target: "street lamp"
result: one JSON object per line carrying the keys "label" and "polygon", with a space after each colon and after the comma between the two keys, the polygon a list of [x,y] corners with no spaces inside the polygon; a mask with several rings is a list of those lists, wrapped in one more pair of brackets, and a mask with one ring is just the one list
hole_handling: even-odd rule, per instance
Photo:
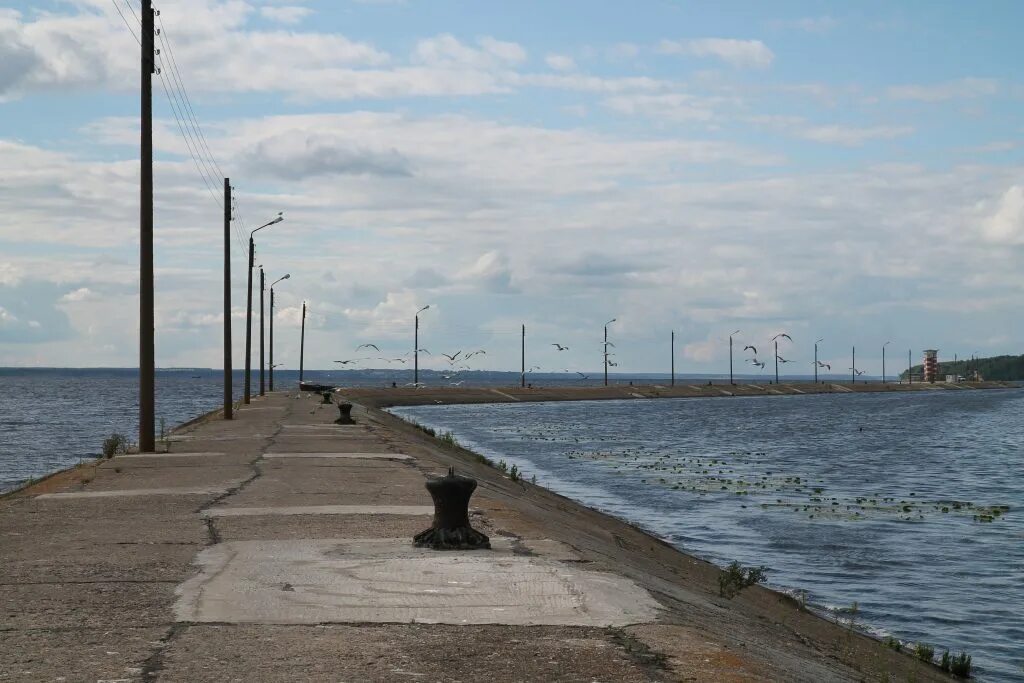
{"label": "street lamp", "polygon": [[886,377],[885,354],[885,347],[892,342],[888,341],[883,344],[882,349],[882,383],[886,385]]}
{"label": "street lamp", "polygon": [[730,385],[734,385],[733,368],[733,336],[740,333],[742,330],[737,330],[729,334],[729,356],[730,378]]}
{"label": "street lamp", "polygon": [[429,304],[423,307],[416,312],[414,320],[415,320],[414,329],[414,384],[418,384],[418,357],[419,349],[418,338],[419,318],[419,314],[430,308]]}
{"label": "street lamp", "polygon": [[608,325],[615,322],[618,319],[614,318],[604,324],[604,343],[603,347],[604,355],[604,385],[608,386],[608,333]]}
{"label": "street lamp", "polygon": [[818,382],[818,343],[824,340],[820,338],[814,342],[814,382],[817,386]]}
{"label": "street lamp", "polygon": [[[283,221],[283,216],[280,211],[277,217],[265,224],[251,231],[248,246],[247,306],[246,329],[245,358],[244,399],[245,404],[250,404],[251,388],[251,338],[252,316],[252,279],[254,264],[254,235],[257,231]],[[261,373],[262,371],[262,358],[261,360]],[[261,394],[263,393],[261,386]]]}
{"label": "street lamp", "polygon": [[274,318],[274,287],[277,283],[290,278],[290,273],[273,282],[270,287],[270,330],[269,353],[269,389],[272,393],[274,387],[273,376],[273,370],[275,366],[273,360],[273,340]]}

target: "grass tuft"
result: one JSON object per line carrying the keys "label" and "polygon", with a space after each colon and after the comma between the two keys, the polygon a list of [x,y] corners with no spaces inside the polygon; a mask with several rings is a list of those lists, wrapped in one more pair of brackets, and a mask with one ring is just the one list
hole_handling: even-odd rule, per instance
{"label": "grass tuft", "polygon": [[746,588],[766,580],[766,566],[745,568],[735,560],[720,574],[718,579],[721,597],[732,599],[741,591]]}

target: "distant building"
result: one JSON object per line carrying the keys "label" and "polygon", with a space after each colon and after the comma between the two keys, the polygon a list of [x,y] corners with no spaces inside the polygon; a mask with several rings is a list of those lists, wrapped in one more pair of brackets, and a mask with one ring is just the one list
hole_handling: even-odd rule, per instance
{"label": "distant building", "polygon": [[938,365],[937,356],[938,350],[924,350],[923,370],[924,380],[926,382],[932,383],[936,382],[938,375]]}

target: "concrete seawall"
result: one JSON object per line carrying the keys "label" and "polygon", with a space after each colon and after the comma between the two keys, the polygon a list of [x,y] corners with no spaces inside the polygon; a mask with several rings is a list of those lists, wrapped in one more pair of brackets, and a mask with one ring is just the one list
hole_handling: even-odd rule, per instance
{"label": "concrete seawall", "polygon": [[674,387],[666,384],[591,386],[535,386],[530,388],[514,387],[423,387],[375,388],[353,387],[344,389],[345,395],[368,406],[383,407],[446,403],[452,404],[551,401],[652,399],[661,398],[716,398],[766,396],[794,396],[812,394],[834,394],[963,391],[1018,388],[1014,384],[1002,382],[911,384],[883,383],[796,382],[773,384],[736,383],[731,385],[727,382],[695,384],[688,384],[678,381]]}
{"label": "concrete seawall", "polygon": [[[240,409],[235,421],[204,419],[172,434],[167,454],[123,456],[61,473],[0,499],[0,605],[0,678],[19,680],[411,680],[515,681],[772,680],[798,681],[947,680],[938,670],[801,609],[793,600],[762,587],[748,588],[731,601],[718,596],[718,570],[623,522],[521,481],[512,481],[457,447],[447,446],[372,405],[379,401],[354,390],[356,426],[335,426],[336,409],[314,395],[277,392]],[[430,525],[432,510],[423,482],[453,466],[481,483],[472,501],[472,525],[491,537],[493,550],[437,552],[412,548],[410,537]]]}

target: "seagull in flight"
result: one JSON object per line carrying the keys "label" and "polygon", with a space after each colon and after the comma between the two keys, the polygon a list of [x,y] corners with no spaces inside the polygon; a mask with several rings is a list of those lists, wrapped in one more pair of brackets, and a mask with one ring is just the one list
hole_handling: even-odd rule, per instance
{"label": "seagull in flight", "polygon": [[443,353],[441,355],[449,359],[449,364],[454,364],[454,363],[461,353],[461,350],[451,355]]}
{"label": "seagull in flight", "polygon": [[557,352],[558,351],[562,351],[569,350],[569,346],[564,346],[558,343],[552,343],[551,345],[556,347]]}
{"label": "seagull in flight", "polygon": [[781,333],[776,335],[772,338],[772,342],[773,341],[781,337],[787,339],[791,342],[793,341],[791,337],[787,334],[785,333]]}
{"label": "seagull in flight", "polygon": [[751,345],[746,345],[743,350],[745,351],[748,350],[752,350],[753,353],[756,358],[757,351],[756,347],[755,347]]}
{"label": "seagull in flight", "polygon": [[784,363],[793,362],[782,357],[777,355],[776,357],[779,362]]}
{"label": "seagull in flight", "polygon": [[355,350],[358,351],[364,348],[372,348],[377,351],[380,352],[379,346],[371,343],[361,344],[361,345],[357,346]]}
{"label": "seagull in flight", "polygon": [[472,357],[476,355],[482,355],[480,354],[486,355],[486,351],[481,349],[477,351],[471,352],[464,356],[464,360]]}
{"label": "seagull in flight", "polygon": [[584,373],[577,371],[576,374],[578,375],[583,379],[589,379],[589,376],[584,374]]}
{"label": "seagull in flight", "polygon": [[348,360],[334,360],[333,362],[345,365],[356,362],[356,361],[361,359],[350,359]]}
{"label": "seagull in flight", "polygon": [[463,384],[465,380],[460,380],[462,381],[455,382],[451,382],[450,385],[451,386],[457,387],[462,385]]}
{"label": "seagull in flight", "polygon": [[858,370],[855,368],[850,367],[852,368],[847,368],[851,370],[858,376],[865,374],[866,371],[862,370]]}
{"label": "seagull in flight", "polygon": [[831,365],[827,363],[819,361],[818,360],[817,364],[819,367],[823,367],[829,369],[827,370],[831,370]]}
{"label": "seagull in flight", "polygon": [[409,359],[403,358],[398,358],[386,359],[382,358],[382,360],[386,360],[388,362],[399,362],[403,364],[407,363]]}
{"label": "seagull in flight", "polygon": [[612,367],[615,367],[619,364],[617,363],[612,361],[608,361],[608,365]]}
{"label": "seagull in flight", "polygon": [[748,363],[749,362],[762,369],[764,369],[766,363],[758,360],[755,356],[754,358],[748,359]]}

